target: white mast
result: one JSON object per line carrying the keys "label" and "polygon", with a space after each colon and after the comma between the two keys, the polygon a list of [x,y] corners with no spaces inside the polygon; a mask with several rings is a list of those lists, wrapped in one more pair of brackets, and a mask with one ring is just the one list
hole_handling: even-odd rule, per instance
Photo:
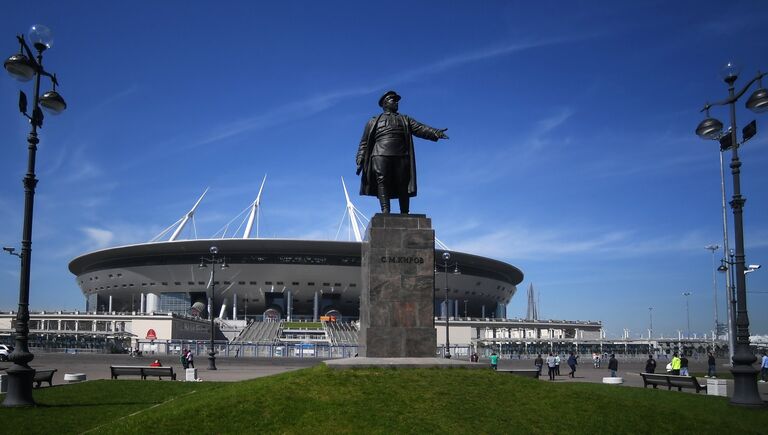
{"label": "white mast", "polygon": [[184,217],[179,225],[170,238],[169,241],[175,241],[181,232],[184,228],[189,219],[193,217],[196,209],[209,189],[208,187],[204,192],[189,212]]}
{"label": "white mast", "polygon": [[349,216],[350,222],[351,227],[353,231],[356,242],[362,242],[362,239],[357,219],[355,212],[356,210],[349,197],[347,189],[343,179],[343,177],[341,177],[344,192],[346,200],[347,211]]}
{"label": "white mast", "polygon": [[[258,193],[257,197],[251,206],[251,211],[247,223],[243,236],[243,239],[247,239],[250,238],[251,232],[253,225],[255,219],[256,219],[260,202],[260,199],[267,175],[265,174]],[[258,238],[258,221],[257,223],[256,238]]]}

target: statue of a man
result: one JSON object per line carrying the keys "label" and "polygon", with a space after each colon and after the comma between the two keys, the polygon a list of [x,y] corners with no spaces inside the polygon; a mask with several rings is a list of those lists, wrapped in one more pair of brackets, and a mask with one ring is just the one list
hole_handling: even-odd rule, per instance
{"label": "statue of a man", "polygon": [[398,103],[401,98],[395,91],[387,91],[378,101],[384,112],[370,119],[365,127],[356,156],[357,174],[362,173],[360,195],[375,196],[379,198],[382,213],[390,214],[390,198],[399,198],[400,214],[409,214],[409,198],[417,195],[415,156],[412,136],[435,141],[439,139],[448,139],[444,129],[436,129],[423,124],[405,115],[398,113]]}

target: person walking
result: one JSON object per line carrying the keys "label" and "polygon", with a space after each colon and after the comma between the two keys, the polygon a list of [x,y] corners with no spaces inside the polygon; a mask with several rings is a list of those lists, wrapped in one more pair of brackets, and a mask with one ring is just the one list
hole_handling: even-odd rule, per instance
{"label": "person walking", "polygon": [[575,374],[577,363],[578,365],[577,358],[572,351],[571,351],[567,361],[567,363],[571,370],[569,374],[570,378],[575,378]]}
{"label": "person walking", "polygon": [[669,374],[676,375],[680,375],[681,367],[681,360],[679,357],[677,352],[674,352],[673,357],[670,364],[671,364],[671,373]]}
{"label": "person walking", "polygon": [[683,376],[689,376],[688,366],[689,362],[687,358],[684,353],[682,353],[680,359],[680,375]]}
{"label": "person walking", "polygon": [[187,354],[188,350],[187,349],[183,349],[180,355],[180,362],[185,370],[189,367],[187,359]]}
{"label": "person walking", "polygon": [[490,363],[491,367],[493,370],[497,370],[498,362],[498,355],[493,351],[490,357]]}
{"label": "person walking", "polygon": [[655,373],[655,371],[657,364],[656,360],[654,359],[652,354],[648,354],[648,359],[646,362],[645,369],[645,373]]}
{"label": "person walking", "polygon": [[763,351],[763,355],[761,361],[761,378],[760,383],[764,383],[768,381],[768,353],[765,351]]}
{"label": "person walking", "polygon": [[550,353],[546,360],[546,361],[548,368],[549,380],[553,381],[554,379],[555,381],[556,360],[552,353]]}
{"label": "person walking", "polygon": [[616,358],[615,359],[615,354],[611,354],[610,357],[608,364],[608,368],[611,372],[611,377],[616,377],[618,368],[618,362]]}
{"label": "person walking", "polygon": [[593,362],[594,368],[600,368],[600,356],[598,353],[594,352],[593,355]]}
{"label": "person walking", "polygon": [[712,352],[710,350],[708,353],[708,372],[706,376],[705,377],[717,378],[716,377],[716,360]]}
{"label": "person walking", "polygon": [[187,353],[187,361],[188,367],[195,368],[194,361],[194,356],[190,348]]}
{"label": "person walking", "polygon": [[540,377],[542,369],[544,362],[542,358],[541,354],[538,354],[537,358],[535,359],[534,364],[537,369],[537,378]]}
{"label": "person walking", "polygon": [[556,366],[555,373],[558,377],[560,374],[560,369],[561,359],[559,354],[555,355],[555,362]]}

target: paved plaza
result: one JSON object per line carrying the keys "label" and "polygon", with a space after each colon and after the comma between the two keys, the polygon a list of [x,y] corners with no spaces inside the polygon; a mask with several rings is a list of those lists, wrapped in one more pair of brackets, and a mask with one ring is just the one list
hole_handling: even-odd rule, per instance
{"label": "paved plaza", "polygon": [[[147,366],[155,359],[159,359],[163,366],[170,366],[174,368],[178,379],[183,379],[181,365],[176,356],[152,356],[132,357],[128,355],[95,354],[85,353],[75,354],[53,353],[37,353],[30,366],[37,369],[57,368],[52,385],[65,385],[63,378],[65,373],[85,373],[88,380],[111,379],[109,365],[142,365]],[[195,365],[198,370],[198,377],[203,381],[235,382],[297,370],[321,364],[323,360],[312,358],[244,358],[222,357],[216,359],[217,371],[207,370],[208,361],[205,355],[196,355]],[[548,381],[546,367],[540,382],[553,382],[557,383],[580,382],[602,383],[602,379],[610,374],[607,368],[607,361],[603,361],[601,368],[594,368],[591,361],[581,361],[574,378],[568,377],[569,367],[565,364],[560,364],[561,375],[554,381]],[[639,374],[644,368],[644,359],[620,359],[618,375],[624,379],[623,387],[643,387],[642,379]],[[533,369],[533,359],[500,359],[499,370],[512,369]],[[706,359],[691,359],[690,366],[691,372],[698,373],[706,372]],[[763,400],[768,401],[768,383],[759,383],[758,388]],[[725,373],[727,369],[725,359],[718,361],[718,370]],[[732,396],[733,380],[726,380],[728,396]],[[0,373],[11,365],[7,362],[0,362]],[[667,361],[662,358],[659,362],[660,372],[664,372],[663,368]],[[488,360],[481,360],[478,365],[489,367]],[[500,377],[513,375],[499,372]],[[700,382],[705,383],[708,379],[701,377]],[[125,377],[125,379],[138,379],[138,377]],[[691,389],[682,391],[694,394]]]}

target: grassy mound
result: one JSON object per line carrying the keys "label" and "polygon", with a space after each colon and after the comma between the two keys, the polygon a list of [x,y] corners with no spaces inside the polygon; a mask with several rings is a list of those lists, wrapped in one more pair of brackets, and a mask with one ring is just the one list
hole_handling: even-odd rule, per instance
{"label": "grassy mound", "polygon": [[27,433],[146,433],[477,433],[765,433],[768,411],[731,407],[725,398],[667,391],[580,383],[555,384],[483,370],[447,369],[367,369],[336,371],[318,365],[312,368],[239,383],[193,383],[158,381],[96,381],[35,391],[35,398],[42,405],[32,409],[0,409],[0,420],[6,428],[30,427]]}

